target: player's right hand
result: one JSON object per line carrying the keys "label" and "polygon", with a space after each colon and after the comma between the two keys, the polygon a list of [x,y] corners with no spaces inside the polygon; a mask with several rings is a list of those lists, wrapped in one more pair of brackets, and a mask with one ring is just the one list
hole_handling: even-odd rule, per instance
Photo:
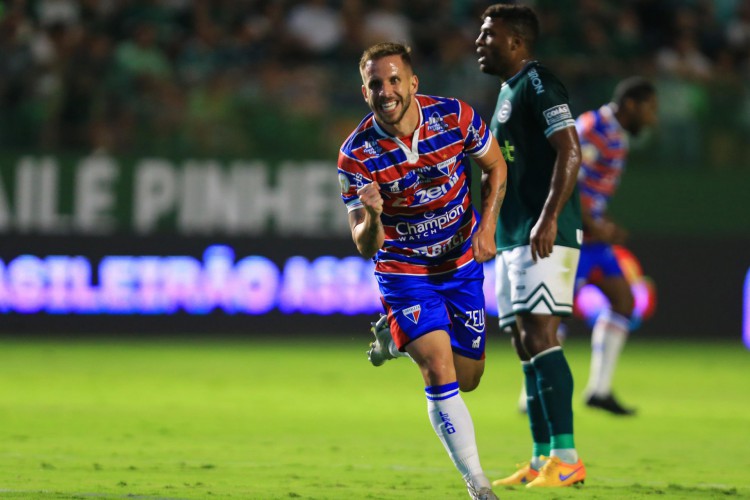
{"label": "player's right hand", "polygon": [[365,185],[357,190],[357,193],[365,209],[373,216],[380,216],[383,210],[383,199],[380,193],[379,184],[374,182]]}

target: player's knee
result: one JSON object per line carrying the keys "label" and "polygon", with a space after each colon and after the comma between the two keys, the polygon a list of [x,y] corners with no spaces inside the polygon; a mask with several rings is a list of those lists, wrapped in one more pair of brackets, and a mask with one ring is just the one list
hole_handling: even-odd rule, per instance
{"label": "player's knee", "polygon": [[479,386],[484,369],[482,368],[472,372],[468,374],[461,374],[458,378],[459,385],[459,389],[463,392],[471,392]]}
{"label": "player's knee", "polygon": [[452,357],[443,356],[438,354],[424,357],[419,363],[425,382],[431,385],[439,385],[447,382],[446,380],[455,379],[455,370],[453,366],[453,362]]}

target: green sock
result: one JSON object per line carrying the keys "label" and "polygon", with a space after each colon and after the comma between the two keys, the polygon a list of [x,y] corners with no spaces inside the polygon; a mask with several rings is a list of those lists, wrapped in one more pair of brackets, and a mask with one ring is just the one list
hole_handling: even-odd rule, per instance
{"label": "green sock", "polygon": [[527,413],[533,441],[533,452],[532,457],[549,456],[551,451],[549,426],[547,421],[539,394],[536,371],[530,362],[522,362],[522,366],[525,377],[525,384],[527,396]]}
{"label": "green sock", "polygon": [[551,449],[563,448],[568,449],[575,448],[573,436],[573,413],[572,409],[573,379],[569,366],[561,348],[552,348],[534,357],[531,362],[537,374],[538,389],[541,401],[547,420],[551,437]]}

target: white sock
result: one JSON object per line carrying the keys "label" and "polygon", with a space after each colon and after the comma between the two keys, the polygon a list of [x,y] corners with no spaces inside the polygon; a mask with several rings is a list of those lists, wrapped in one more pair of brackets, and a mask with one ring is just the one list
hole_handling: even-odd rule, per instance
{"label": "white sock", "polygon": [[578,462],[579,457],[577,452],[575,448],[567,448],[563,449],[551,449],[551,456],[555,456],[559,458],[563,462],[570,464],[574,464]]}
{"label": "white sock", "polygon": [[539,471],[547,462],[547,457],[544,458],[546,459],[542,459],[542,457],[537,455],[538,456],[532,456],[530,463],[531,466],[534,470]]}
{"label": "white sock", "polygon": [[628,336],[630,320],[608,309],[600,314],[594,326],[592,334],[592,351],[591,362],[587,393],[602,396],[610,395],[615,368],[621,352]]}
{"label": "white sock", "polygon": [[468,410],[460,395],[458,381],[448,384],[437,386],[430,386],[425,388],[427,399],[428,414],[434,429],[444,446],[454,464],[466,482],[476,488],[490,487],[490,483],[483,471],[479,460],[473,423]]}

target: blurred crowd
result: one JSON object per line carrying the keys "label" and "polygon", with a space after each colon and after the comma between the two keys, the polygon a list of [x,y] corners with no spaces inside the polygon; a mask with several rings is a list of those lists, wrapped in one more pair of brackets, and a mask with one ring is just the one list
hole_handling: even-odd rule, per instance
{"label": "blurred crowd", "polygon": [[[94,151],[140,155],[196,155],[283,158],[334,158],[341,141],[367,110],[361,96],[357,63],[364,47],[381,40],[403,41],[413,46],[421,92],[455,96],[467,100],[489,118],[495,103],[498,81],[478,72],[474,48],[482,11],[493,2],[474,0],[8,0],[0,4],[0,143],[5,151],[90,153]],[[718,168],[750,167],[750,44],[750,0],[537,0],[525,2],[536,8],[543,28],[537,56],[563,78],[577,114],[606,101],[617,79],[638,73],[656,80],[662,100],[658,164]]]}

